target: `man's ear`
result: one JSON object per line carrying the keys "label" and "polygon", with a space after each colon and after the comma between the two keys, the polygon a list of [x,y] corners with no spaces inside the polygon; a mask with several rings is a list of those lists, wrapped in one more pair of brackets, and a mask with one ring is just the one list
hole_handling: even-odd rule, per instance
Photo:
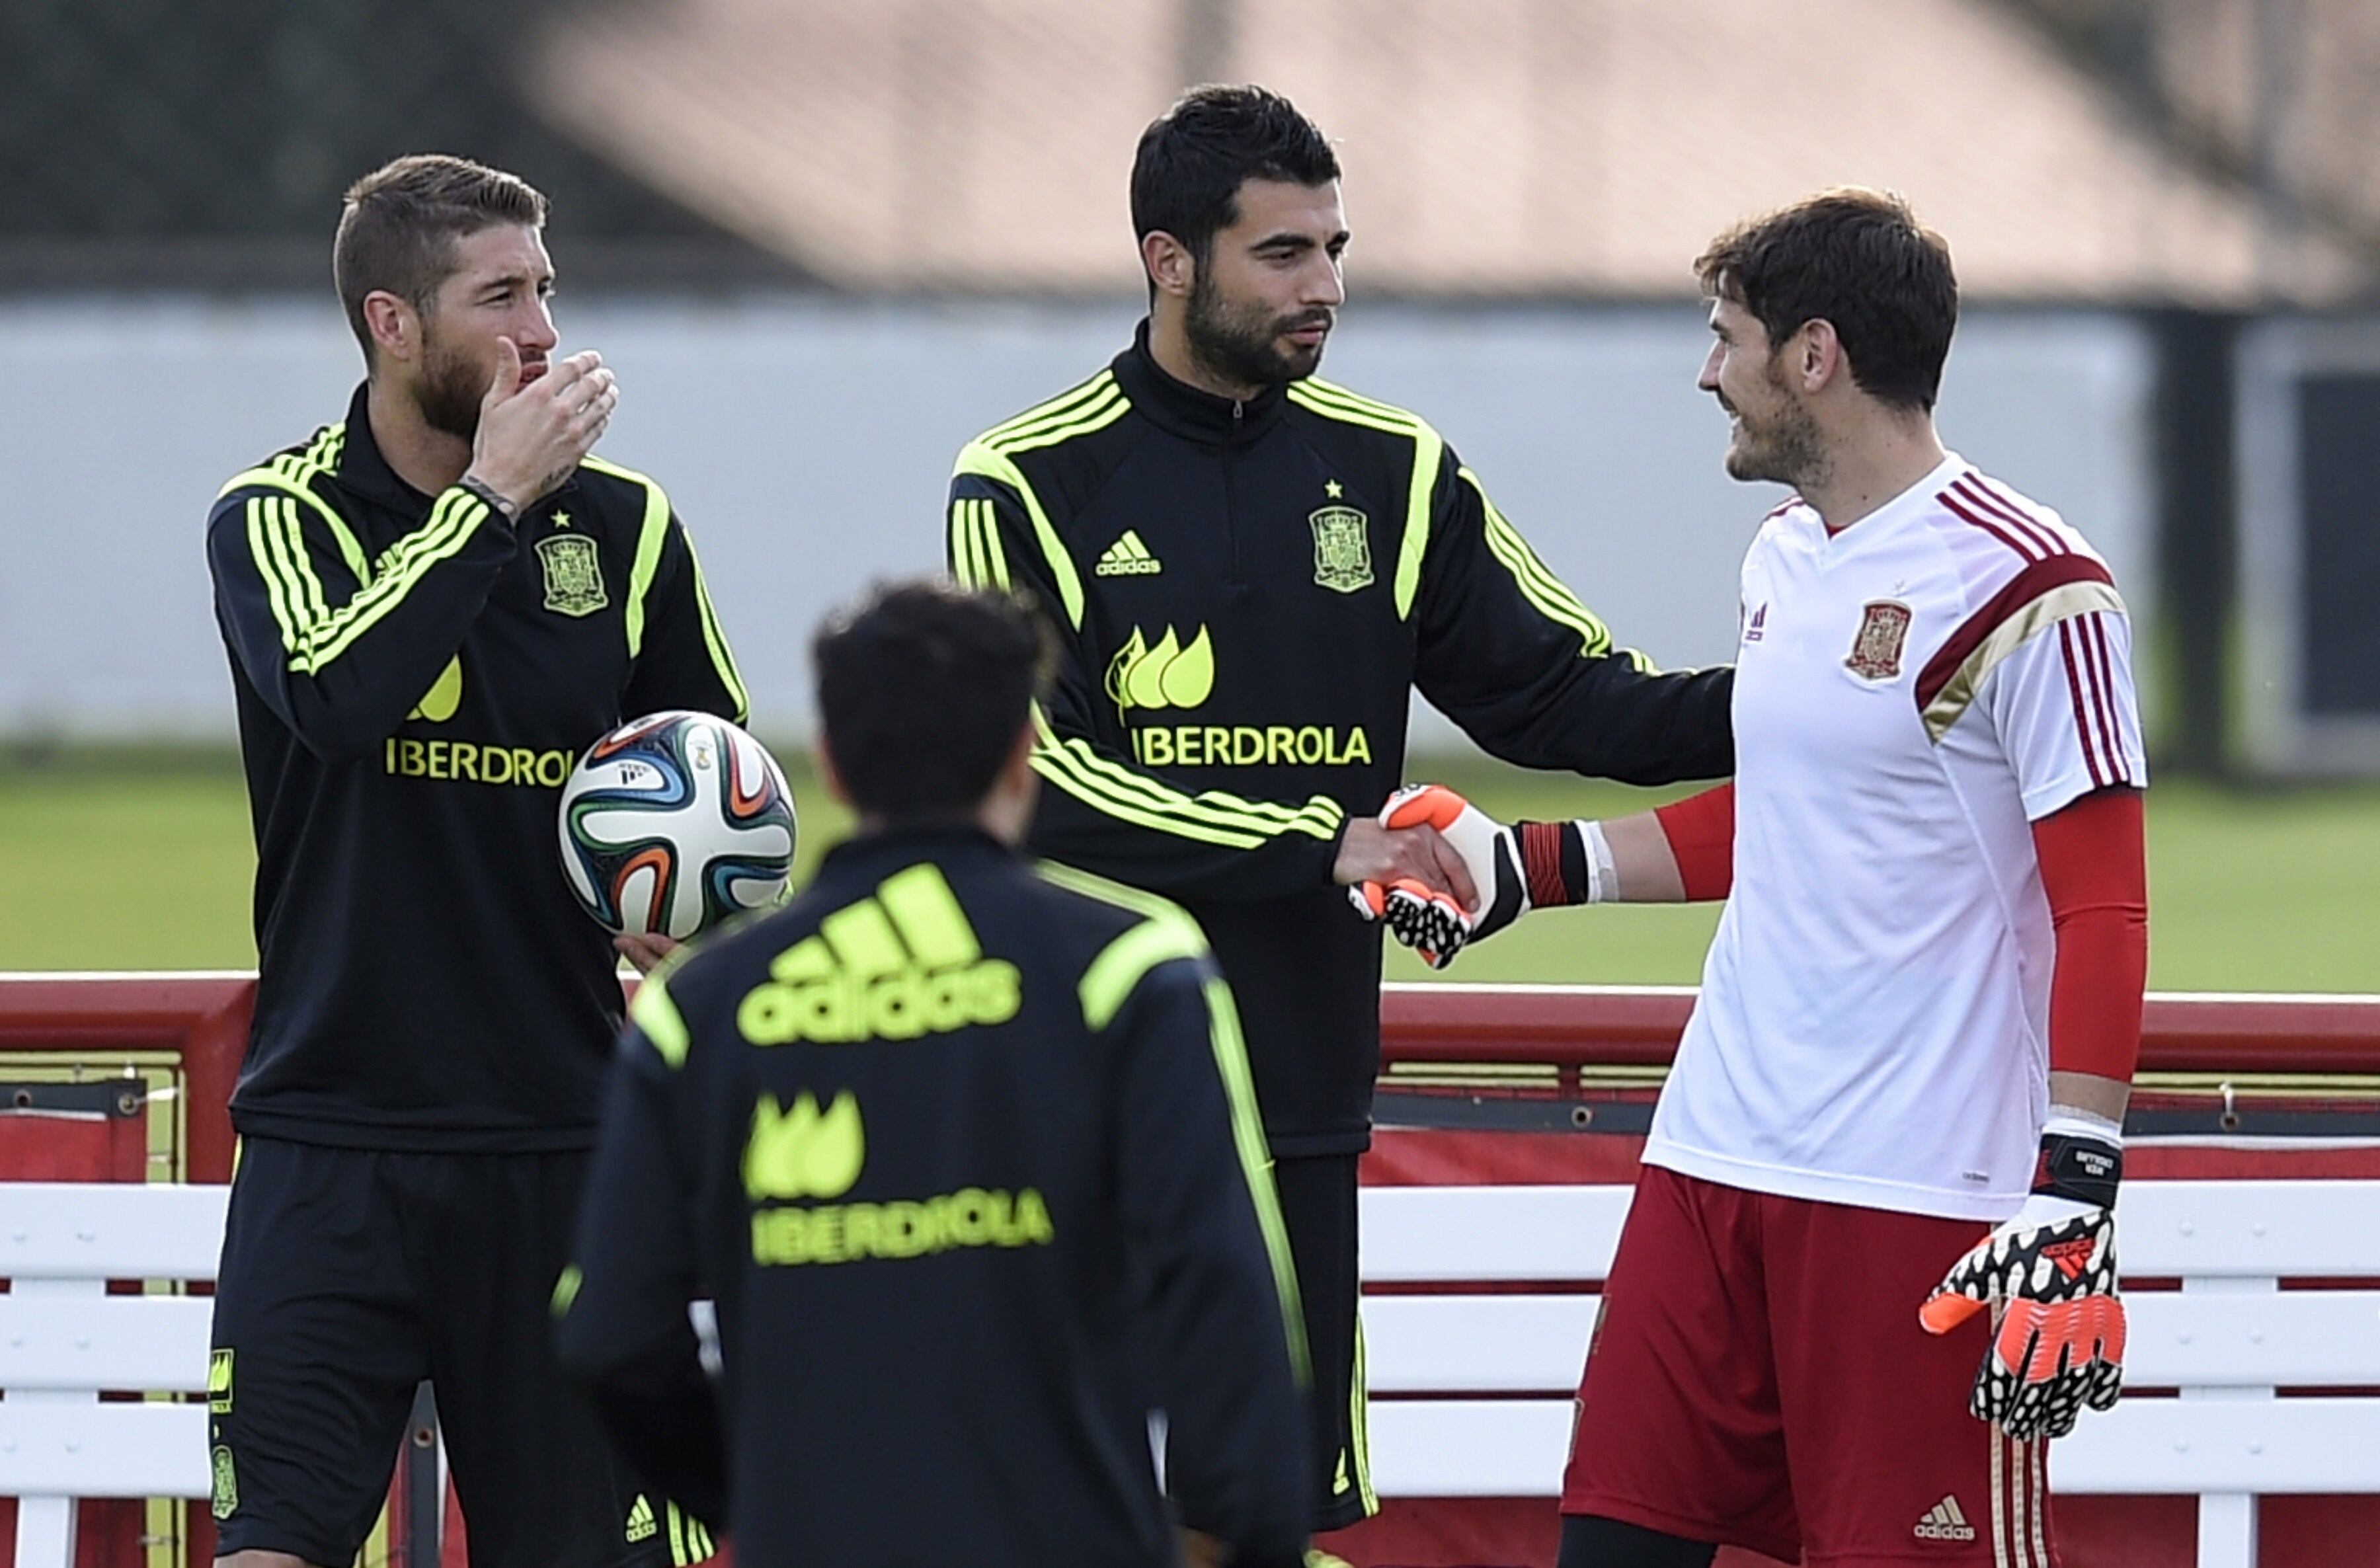
{"label": "man's ear", "polygon": [[1142,237],[1140,248],[1145,272],[1157,293],[1185,300],[1196,287],[1197,262],[1188,248],[1169,233],[1157,229]]}
{"label": "man's ear", "polygon": [[369,292],[362,302],[363,316],[377,355],[399,362],[408,362],[419,357],[423,334],[419,314],[410,302],[385,289]]}
{"label": "man's ear", "polygon": [[1839,378],[1848,376],[1848,361],[1833,322],[1817,317],[1803,324],[1796,334],[1794,348],[1794,371],[1804,395],[1819,392]]}

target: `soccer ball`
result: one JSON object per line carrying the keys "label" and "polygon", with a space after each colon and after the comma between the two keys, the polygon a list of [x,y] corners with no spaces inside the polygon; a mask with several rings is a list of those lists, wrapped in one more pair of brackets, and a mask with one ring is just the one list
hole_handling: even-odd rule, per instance
{"label": "soccer ball", "polygon": [[591,917],[614,932],[685,939],[737,914],[775,903],[787,880],[797,831],[792,795],[776,762],[753,737],[729,721],[692,711],[664,711],[635,720],[597,740],[579,761],[563,788],[558,826],[562,866],[572,893]]}

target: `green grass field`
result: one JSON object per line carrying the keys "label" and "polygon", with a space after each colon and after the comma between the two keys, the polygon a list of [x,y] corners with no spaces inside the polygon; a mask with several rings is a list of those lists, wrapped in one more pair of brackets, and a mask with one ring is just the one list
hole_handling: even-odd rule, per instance
{"label": "green grass field", "polygon": [[[90,753],[42,761],[0,759],[0,857],[11,896],[0,902],[0,969],[239,967],[254,963],[249,908],[253,860],[242,782],[229,759]],[[2153,986],[2175,990],[2380,991],[2380,786],[2242,793],[2182,783],[2151,792]],[[1696,980],[1716,907],[1563,911],[1532,919],[1468,954],[1444,978],[1449,979],[1682,983]],[[1512,770],[1470,758],[1410,770],[1456,784],[1500,818],[1609,815],[1669,796]],[[805,767],[792,769],[804,821],[800,876],[846,827]],[[1391,948],[1391,978],[1431,978],[1408,954]],[[798,765],[797,748],[778,750]]]}

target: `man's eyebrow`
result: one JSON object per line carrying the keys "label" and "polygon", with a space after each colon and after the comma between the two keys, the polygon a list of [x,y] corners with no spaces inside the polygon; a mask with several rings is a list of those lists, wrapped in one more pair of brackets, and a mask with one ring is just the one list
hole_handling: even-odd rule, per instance
{"label": "man's eyebrow", "polygon": [[1305,249],[1313,247],[1315,242],[1310,237],[1294,231],[1279,231],[1252,243],[1250,249]]}

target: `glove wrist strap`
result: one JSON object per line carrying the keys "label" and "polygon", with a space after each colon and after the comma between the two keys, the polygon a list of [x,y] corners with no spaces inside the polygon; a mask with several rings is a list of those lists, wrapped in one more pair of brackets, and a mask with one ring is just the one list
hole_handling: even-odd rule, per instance
{"label": "glove wrist strap", "polygon": [[1597,823],[1577,821],[1546,822],[1523,820],[1512,825],[1521,860],[1520,869],[1532,909],[1602,902],[1610,896],[1609,851],[1600,844],[1600,831]]}
{"label": "glove wrist strap", "polygon": [[2121,1178],[2123,1159],[2120,1128],[2100,1118],[2067,1112],[2055,1107],[2043,1133],[2032,1192],[2062,1197],[2104,1209],[2113,1209]]}

